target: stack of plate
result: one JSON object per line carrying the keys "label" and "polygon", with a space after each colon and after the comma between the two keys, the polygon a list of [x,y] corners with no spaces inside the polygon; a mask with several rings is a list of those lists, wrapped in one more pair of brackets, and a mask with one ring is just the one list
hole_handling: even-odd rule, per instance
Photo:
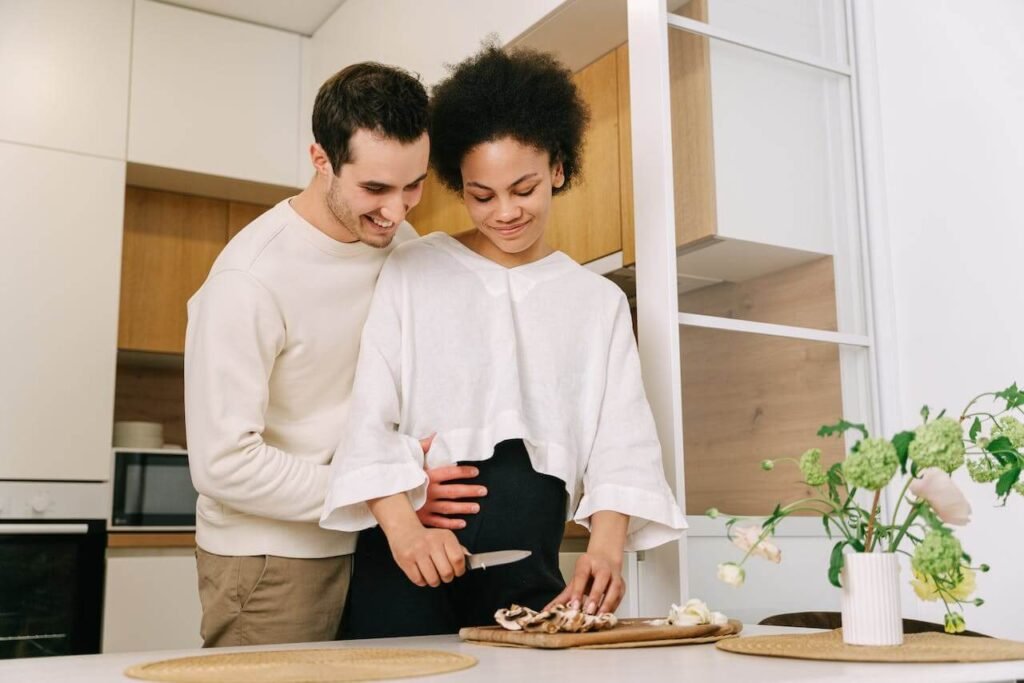
{"label": "stack of plate", "polygon": [[118,421],[114,423],[113,438],[113,447],[158,449],[163,447],[163,424],[156,422],[132,421]]}

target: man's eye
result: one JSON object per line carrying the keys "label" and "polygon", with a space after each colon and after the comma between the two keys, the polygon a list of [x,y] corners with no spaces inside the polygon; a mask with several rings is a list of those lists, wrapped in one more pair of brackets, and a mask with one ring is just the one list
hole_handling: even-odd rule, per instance
{"label": "man's eye", "polygon": [[380,187],[368,186],[363,188],[372,194],[380,194],[384,192],[386,188]]}

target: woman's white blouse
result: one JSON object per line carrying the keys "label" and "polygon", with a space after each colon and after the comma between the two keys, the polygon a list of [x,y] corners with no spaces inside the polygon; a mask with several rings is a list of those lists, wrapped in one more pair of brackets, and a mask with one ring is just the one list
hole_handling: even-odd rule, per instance
{"label": "woman's white blouse", "polygon": [[[480,256],[444,233],[435,234],[397,246],[383,267],[364,329],[347,424],[334,457],[321,527],[354,532],[377,524],[365,501],[405,491],[416,509],[425,503],[426,468],[491,458],[495,443],[521,437],[536,471],[563,479],[568,493],[567,517],[587,527],[592,513],[610,509],[630,516],[626,550],[647,549],[678,538],[687,524],[665,479],[659,442],[644,391],[628,305],[622,292],[613,283],[585,269],[560,252],[511,270]],[[425,458],[419,438],[437,434]]]}

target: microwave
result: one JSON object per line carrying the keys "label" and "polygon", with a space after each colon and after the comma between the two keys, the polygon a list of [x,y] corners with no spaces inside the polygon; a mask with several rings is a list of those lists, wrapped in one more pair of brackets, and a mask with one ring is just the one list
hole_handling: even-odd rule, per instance
{"label": "microwave", "polygon": [[174,449],[113,448],[112,499],[109,529],[124,531],[193,531],[195,527],[197,492],[193,486],[189,470],[187,451]]}

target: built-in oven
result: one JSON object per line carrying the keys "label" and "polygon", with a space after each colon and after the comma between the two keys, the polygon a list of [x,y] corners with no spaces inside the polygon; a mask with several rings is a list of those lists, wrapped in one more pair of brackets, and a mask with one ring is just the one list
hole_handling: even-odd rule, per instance
{"label": "built-in oven", "polygon": [[103,501],[108,499],[108,489],[101,483],[0,482],[0,659],[100,653],[107,532]]}
{"label": "built-in oven", "polygon": [[196,503],[198,495],[192,484],[188,463],[187,450],[114,448],[112,486],[112,503],[110,517],[110,529],[120,531],[189,531],[195,528]]}

